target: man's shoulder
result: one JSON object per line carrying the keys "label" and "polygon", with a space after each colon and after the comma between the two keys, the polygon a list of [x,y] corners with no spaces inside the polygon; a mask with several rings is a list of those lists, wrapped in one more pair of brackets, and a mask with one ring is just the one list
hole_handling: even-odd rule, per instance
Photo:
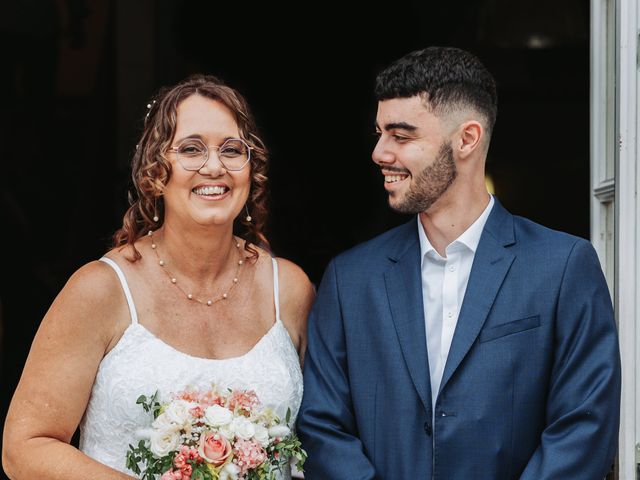
{"label": "man's shoulder", "polygon": [[337,255],[332,261],[337,267],[351,269],[362,267],[366,268],[370,270],[381,264],[387,265],[390,256],[402,249],[407,247],[414,241],[418,241],[417,225],[415,218],[397,227],[391,229],[371,239],[361,243]]}
{"label": "man's shoulder", "polygon": [[546,227],[526,218],[514,216],[514,230],[516,242],[513,249],[520,259],[526,264],[532,262],[543,263],[549,267],[554,266],[562,272],[572,256],[583,261],[588,258],[597,259],[595,250],[589,240],[572,234]]}
{"label": "man's shoulder", "polygon": [[483,235],[491,235],[499,244],[520,250],[536,250],[543,249],[570,250],[578,243],[589,242],[583,238],[539,224],[530,219],[510,213],[497,199],[485,226]]}
{"label": "man's shoulder", "polygon": [[540,224],[526,218],[514,215],[514,228],[516,240],[521,247],[526,248],[552,248],[558,250],[571,250],[578,243],[590,243],[586,239],[569,233],[553,229]]}

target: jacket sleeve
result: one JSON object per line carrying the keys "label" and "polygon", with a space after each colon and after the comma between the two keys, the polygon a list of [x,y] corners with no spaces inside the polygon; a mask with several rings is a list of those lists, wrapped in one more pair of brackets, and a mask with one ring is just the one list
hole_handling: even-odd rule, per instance
{"label": "jacket sleeve", "polygon": [[369,480],[375,477],[374,468],[366,456],[359,437],[351,399],[347,360],[347,353],[336,271],[335,261],[331,261],[327,269],[319,289],[317,298],[309,317],[308,340],[304,371],[304,395],[297,425],[298,432],[304,448],[309,455],[305,466],[305,476],[307,480],[322,479]]}
{"label": "jacket sleeve", "polygon": [[611,467],[617,447],[620,413],[621,378],[618,339],[609,292],[595,251],[587,241],[579,240],[574,246],[567,260],[557,303],[553,368],[547,401],[546,426],[541,434],[540,444],[529,461],[520,480],[569,479],[603,479]]}

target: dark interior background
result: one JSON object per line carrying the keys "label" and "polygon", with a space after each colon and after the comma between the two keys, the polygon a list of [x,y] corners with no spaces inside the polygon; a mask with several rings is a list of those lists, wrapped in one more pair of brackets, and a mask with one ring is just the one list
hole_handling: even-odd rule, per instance
{"label": "dark interior background", "polygon": [[4,414],[20,375],[32,338],[47,308],[73,271],[104,253],[125,211],[129,176],[128,165],[149,97],[162,85],[173,84],[193,72],[213,73],[241,91],[252,106],[271,156],[271,217],[268,232],[275,253],[298,263],[317,284],[330,257],[408,219],[388,210],[380,174],[370,160],[376,104],[372,92],[376,73],[403,54],[428,45],[453,45],[475,52],[496,76],[499,90],[499,113],[487,167],[499,199],[511,212],[587,238],[589,234],[589,0],[485,0],[373,2],[355,8],[347,2],[324,1],[284,6],[202,1],[7,0],[0,6],[0,129],[2,166],[0,170],[0,291],[2,330],[0,419]]}

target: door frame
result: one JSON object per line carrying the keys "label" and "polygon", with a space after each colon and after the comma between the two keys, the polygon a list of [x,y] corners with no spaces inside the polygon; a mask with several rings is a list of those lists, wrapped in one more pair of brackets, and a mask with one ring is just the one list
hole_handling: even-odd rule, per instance
{"label": "door frame", "polygon": [[628,480],[636,479],[639,425],[638,402],[640,395],[640,384],[637,380],[640,338],[640,331],[637,327],[640,316],[639,306],[640,234],[638,187],[640,180],[637,157],[640,151],[639,136],[640,90],[638,68],[640,61],[638,46],[640,21],[640,11],[636,0],[591,0],[591,228],[591,238],[600,258],[613,298],[619,332],[622,367],[622,391],[618,465],[618,478]]}

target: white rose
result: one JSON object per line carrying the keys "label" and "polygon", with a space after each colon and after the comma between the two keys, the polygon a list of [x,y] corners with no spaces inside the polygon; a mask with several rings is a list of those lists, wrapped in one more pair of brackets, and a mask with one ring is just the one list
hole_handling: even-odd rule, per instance
{"label": "white rose", "polygon": [[162,431],[178,431],[180,428],[180,426],[173,423],[165,413],[161,413],[153,422],[152,425],[155,430]]}
{"label": "white rose", "polygon": [[192,414],[188,411],[194,406],[191,403],[183,400],[175,400],[167,406],[163,413],[167,418],[168,421],[181,428],[187,428],[191,423]]}
{"label": "white rose", "polygon": [[255,433],[255,427],[253,423],[245,417],[235,417],[232,422],[234,431],[237,436],[242,439],[247,440],[251,439]]}
{"label": "white rose", "polygon": [[219,480],[237,480],[240,472],[240,468],[236,464],[232,463],[229,463],[224,466],[220,472]]}
{"label": "white rose", "polygon": [[233,417],[232,412],[228,409],[219,405],[213,405],[208,407],[205,411],[204,418],[208,424],[214,427],[220,427],[228,424],[232,421]]}
{"label": "white rose", "polygon": [[283,438],[290,434],[290,428],[285,425],[276,425],[268,429],[268,433],[270,437],[276,437]]}
{"label": "white rose", "polygon": [[262,425],[256,423],[255,430],[254,439],[264,447],[267,447],[269,443],[269,434],[267,429]]}
{"label": "white rose", "polygon": [[158,430],[151,433],[150,444],[150,448],[153,454],[158,457],[162,457],[169,454],[169,453],[178,449],[180,445],[180,435],[174,430]]}
{"label": "white rose", "polygon": [[235,434],[234,426],[232,422],[217,428],[218,429],[218,433],[225,437],[230,441],[233,441]]}

